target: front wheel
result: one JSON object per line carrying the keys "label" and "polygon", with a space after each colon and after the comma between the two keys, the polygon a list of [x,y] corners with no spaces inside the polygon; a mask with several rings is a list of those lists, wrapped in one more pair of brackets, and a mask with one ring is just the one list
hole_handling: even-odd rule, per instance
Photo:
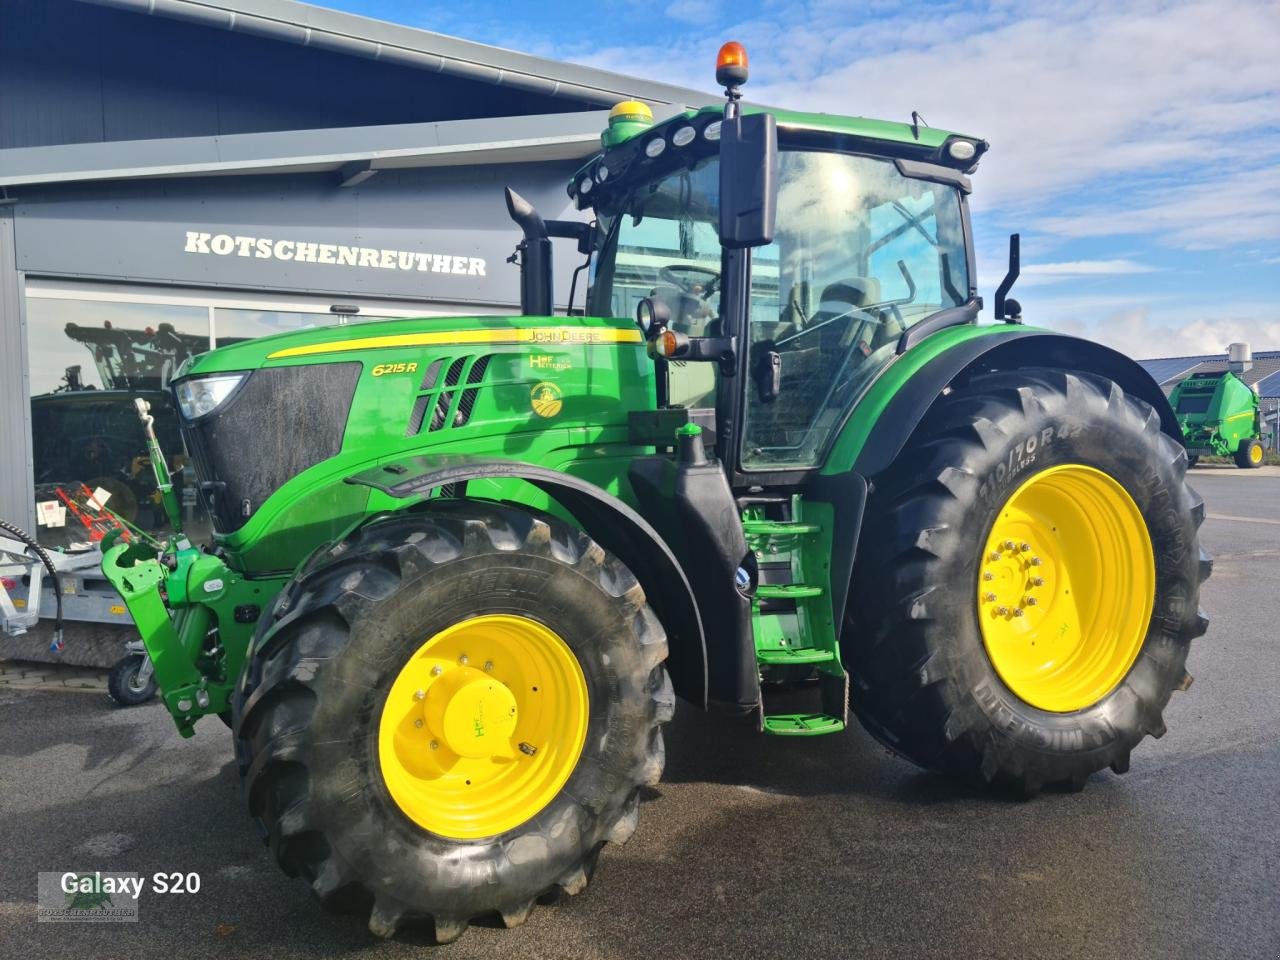
{"label": "front wheel", "polygon": [[934,409],[887,473],[877,480],[855,575],[855,597],[845,653],[852,680],[851,704],[866,727],[894,751],[930,769],[1012,784],[1031,795],[1045,784],[1063,782],[1078,788],[1097,769],[1127,770],[1131,750],[1147,735],[1163,735],[1162,713],[1172,692],[1190,682],[1184,668],[1190,642],[1206,629],[1196,600],[1211,563],[1197,545],[1203,502],[1185,482],[1186,451],[1162,432],[1155,410],[1105,378],[1048,369],[977,376]]}
{"label": "front wheel", "polygon": [[660,725],[671,717],[675,698],[665,672],[666,637],[633,575],[583,533],[556,521],[505,506],[465,500],[439,502],[429,512],[374,520],[312,562],[286,590],[255,640],[233,702],[235,741],[251,812],[285,872],[304,877],[324,906],[366,910],[372,933],[390,937],[403,922],[428,921],[441,943],[458,937],[474,917],[495,916],[511,927],[523,921],[539,897],[559,889],[574,895],[584,887],[602,844],[625,841],[635,828],[640,787],[657,783],[665,760]]}
{"label": "front wheel", "polygon": [[144,654],[129,654],[117,662],[110,670],[107,680],[109,697],[119,706],[135,706],[148,702],[156,695],[157,686],[148,657]]}

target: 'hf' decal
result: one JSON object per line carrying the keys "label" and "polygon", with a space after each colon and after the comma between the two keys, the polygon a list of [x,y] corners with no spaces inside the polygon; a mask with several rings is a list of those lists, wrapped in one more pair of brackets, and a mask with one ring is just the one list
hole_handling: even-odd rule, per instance
{"label": "'hf' decal", "polygon": [[534,413],[541,417],[548,418],[556,416],[562,408],[563,403],[562,392],[556,384],[545,381],[535,385],[531,392],[531,403]]}

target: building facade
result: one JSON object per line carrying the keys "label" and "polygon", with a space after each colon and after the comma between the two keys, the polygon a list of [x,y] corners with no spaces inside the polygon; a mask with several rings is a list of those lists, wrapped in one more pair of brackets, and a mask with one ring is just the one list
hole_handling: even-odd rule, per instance
{"label": "building facade", "polygon": [[[675,87],[529,56],[285,0],[8,0],[0,10],[0,493],[0,516],[32,531],[51,548],[92,548],[98,501],[147,532],[162,534],[164,527],[131,398],[150,398],[193,527],[204,523],[165,387],[185,357],[221,344],[310,325],[394,317],[510,313],[518,305],[518,269],[507,261],[519,236],[503,204],[503,187],[512,186],[548,217],[576,218],[563,187],[572,171],[597,149],[609,106],[627,97],[647,101],[659,116],[715,99]],[[557,258],[557,309],[567,307],[581,258],[567,243]]]}

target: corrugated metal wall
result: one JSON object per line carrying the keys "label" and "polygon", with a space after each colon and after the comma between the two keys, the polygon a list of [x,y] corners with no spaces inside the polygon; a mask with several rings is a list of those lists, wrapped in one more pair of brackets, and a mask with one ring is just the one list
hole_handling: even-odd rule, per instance
{"label": "corrugated metal wall", "polygon": [[63,0],[4,0],[0,5],[0,148],[412,122],[577,111],[599,106],[581,101],[516,90],[237,33],[216,31],[191,24]]}
{"label": "corrugated metal wall", "polygon": [[32,454],[29,411],[29,396],[26,367],[26,333],[23,315],[22,278],[16,267],[13,209],[10,205],[0,205],[0,517],[34,531],[34,508],[31,498]]}

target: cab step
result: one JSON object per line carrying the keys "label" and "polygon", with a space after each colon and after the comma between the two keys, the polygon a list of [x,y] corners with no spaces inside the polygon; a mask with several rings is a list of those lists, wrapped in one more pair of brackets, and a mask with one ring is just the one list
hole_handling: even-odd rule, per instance
{"label": "cab step", "polygon": [[845,730],[845,720],[834,715],[819,714],[784,714],[764,715],[763,720],[763,731],[767,734],[782,736],[814,736],[835,733]]}
{"label": "cab step", "polygon": [[815,648],[775,648],[758,650],[756,655],[758,664],[771,666],[782,665],[811,665],[830,662],[836,659],[834,652]]}
{"label": "cab step", "polygon": [[820,530],[819,525],[794,521],[766,520],[757,520],[749,519],[743,521],[743,529],[746,536],[776,537],[813,534]]}
{"label": "cab step", "polygon": [[820,596],[826,591],[820,586],[801,583],[788,583],[786,584],[761,584],[756,588],[755,596],[762,599],[800,599]]}

